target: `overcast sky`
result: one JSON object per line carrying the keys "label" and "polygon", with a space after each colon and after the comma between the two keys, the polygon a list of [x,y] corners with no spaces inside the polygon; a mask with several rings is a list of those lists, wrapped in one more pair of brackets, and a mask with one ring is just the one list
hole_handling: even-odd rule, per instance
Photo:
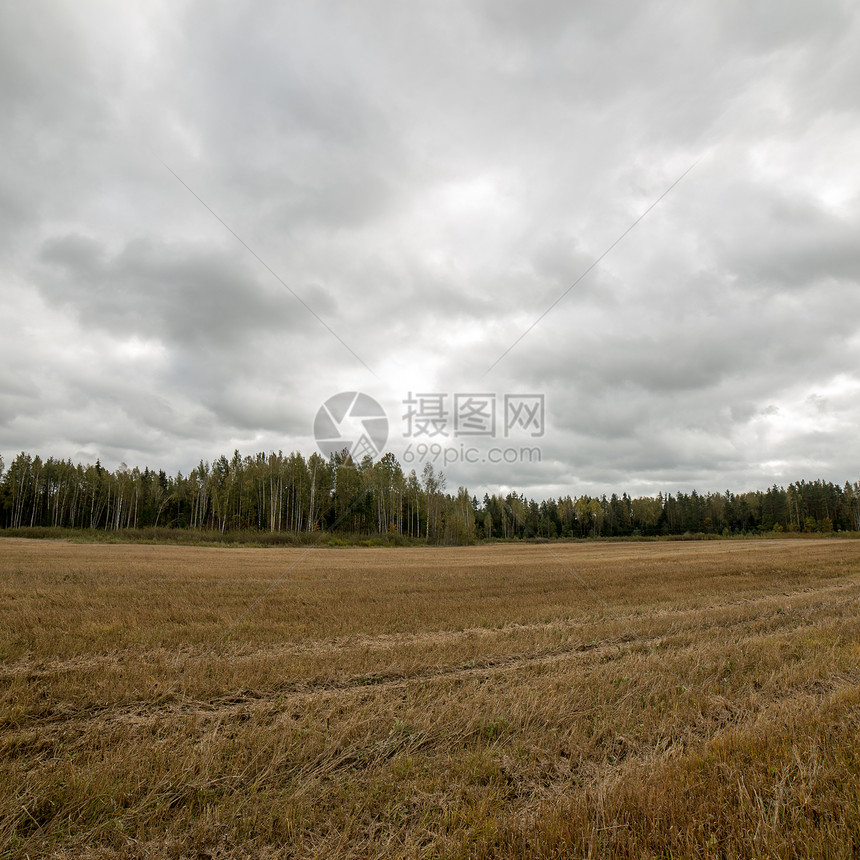
{"label": "overcast sky", "polygon": [[[443,465],[449,489],[522,490],[528,495],[750,489],[801,479],[860,480],[860,10],[855,2],[791,0],[696,2],[394,2],[22,2],[0,4],[0,302],[0,451],[8,465],[17,452],[188,471],[200,460],[239,451],[314,451],[313,424],[321,403],[340,391],[363,391],[382,404],[390,420],[388,448],[402,459],[408,443],[476,444],[478,462]],[[497,439],[456,437],[452,421],[437,438],[405,437],[409,392],[445,394],[493,393],[497,406]],[[503,397],[525,393],[545,395],[545,433],[502,436]],[[540,445],[541,463],[485,464],[490,446]],[[695,163],[693,167],[579,283],[578,278]],[[487,373],[489,367],[566,291],[570,291]]]}

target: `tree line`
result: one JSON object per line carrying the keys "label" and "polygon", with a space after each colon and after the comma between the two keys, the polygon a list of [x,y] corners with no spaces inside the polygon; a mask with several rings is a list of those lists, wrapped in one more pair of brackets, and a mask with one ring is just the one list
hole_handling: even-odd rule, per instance
{"label": "tree line", "polygon": [[459,544],[492,539],[565,538],[790,532],[860,531],[860,481],[840,485],[820,480],[796,482],[762,491],[713,493],[679,492],[647,497],[569,495],[537,501],[516,493],[485,495],[480,502],[463,487],[447,493],[445,476],[426,463],[421,474],[405,471],[391,452],[374,463],[368,456],[356,464],[346,451],[327,459],[315,453],[306,458],[299,453],[263,453],[242,457],[237,450],[232,456],[201,463],[187,475],[122,466],[110,471],[99,463],[85,465],[21,453],[6,467],[0,457],[0,526],[4,528],[49,527],[114,530],[159,527],[225,531],[312,532],[317,530],[364,536],[393,535],[432,543]]}

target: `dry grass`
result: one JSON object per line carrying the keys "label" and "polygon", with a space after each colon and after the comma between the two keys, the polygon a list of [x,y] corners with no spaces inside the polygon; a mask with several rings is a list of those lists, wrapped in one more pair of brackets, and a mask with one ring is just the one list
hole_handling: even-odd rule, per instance
{"label": "dry grass", "polygon": [[653,544],[511,545],[454,549],[241,549],[69,544],[0,539],[0,857],[228,857],[852,857],[860,854],[860,541],[724,542]]}

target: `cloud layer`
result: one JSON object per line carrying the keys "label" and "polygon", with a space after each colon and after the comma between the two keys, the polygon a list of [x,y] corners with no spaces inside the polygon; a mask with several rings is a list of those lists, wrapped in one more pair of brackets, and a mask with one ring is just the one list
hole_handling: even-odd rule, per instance
{"label": "cloud layer", "polygon": [[[105,2],[6,5],[0,30],[0,92],[5,118],[0,176],[0,261],[4,322],[0,350],[0,450],[8,463],[17,451],[188,470],[199,460],[233,450],[314,450],[313,420],[322,402],[338,391],[363,390],[383,403],[391,422],[389,446],[400,457],[411,440],[458,446],[462,438],[405,439],[404,402],[412,392],[542,393],[546,402],[545,435],[480,441],[478,462],[447,464],[448,487],[465,484],[476,492],[512,487],[530,494],[760,487],[801,478],[856,479],[860,401],[860,105],[859,11],[849,2],[567,4],[560,2],[237,4],[200,1],[124,7]],[[487,463],[486,447],[540,443],[542,462]],[[613,243],[695,162],[694,168],[613,248]]]}

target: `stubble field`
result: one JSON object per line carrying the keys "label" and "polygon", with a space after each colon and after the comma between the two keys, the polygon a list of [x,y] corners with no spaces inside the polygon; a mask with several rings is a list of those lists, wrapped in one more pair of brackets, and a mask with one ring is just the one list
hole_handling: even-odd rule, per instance
{"label": "stubble field", "polygon": [[860,540],[816,540],[500,545],[452,549],[241,549],[77,544],[0,539],[0,857],[415,857],[854,857],[860,850]]}

